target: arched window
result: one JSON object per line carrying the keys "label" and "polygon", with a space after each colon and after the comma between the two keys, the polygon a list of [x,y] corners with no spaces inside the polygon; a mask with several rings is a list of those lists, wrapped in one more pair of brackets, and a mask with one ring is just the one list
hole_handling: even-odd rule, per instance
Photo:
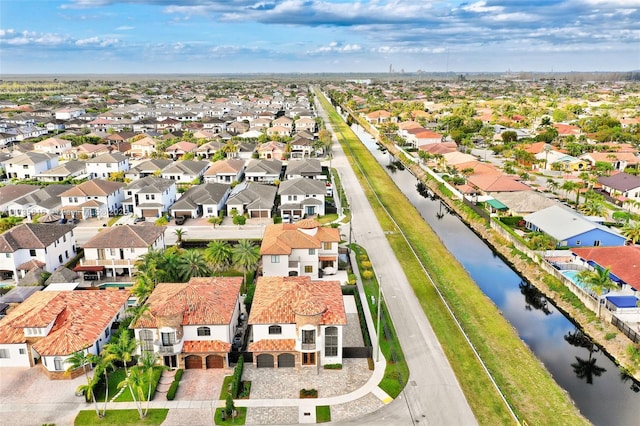
{"label": "arched window", "polygon": [[327,327],[325,330],[325,356],[329,357],[333,357],[338,355],[338,331],[337,327]]}
{"label": "arched window", "polygon": [[278,325],[273,325],[269,326],[269,334],[272,335],[278,335],[282,334],[282,327]]}
{"label": "arched window", "polygon": [[211,334],[211,330],[209,327],[203,326],[197,328],[197,335],[200,336],[210,336]]}

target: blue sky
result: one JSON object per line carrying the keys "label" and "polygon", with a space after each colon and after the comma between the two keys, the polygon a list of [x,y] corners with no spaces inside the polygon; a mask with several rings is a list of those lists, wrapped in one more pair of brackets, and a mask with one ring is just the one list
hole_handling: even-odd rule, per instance
{"label": "blue sky", "polygon": [[387,72],[391,64],[395,70],[436,72],[573,71],[624,71],[640,69],[640,0],[486,0],[461,2],[456,0],[61,0],[1,0],[0,5],[0,74],[103,73],[182,73]]}

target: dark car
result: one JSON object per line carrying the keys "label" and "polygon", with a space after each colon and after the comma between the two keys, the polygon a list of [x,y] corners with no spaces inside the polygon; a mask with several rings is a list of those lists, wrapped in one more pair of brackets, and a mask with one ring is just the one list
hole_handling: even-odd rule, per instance
{"label": "dark car", "polygon": [[146,219],[143,217],[137,217],[139,218],[135,218],[133,222],[135,224],[143,222],[145,222]]}
{"label": "dark car", "polygon": [[67,219],[66,218],[62,218],[58,220],[58,223],[61,224],[65,224],[67,223]]}
{"label": "dark car", "polygon": [[183,225],[185,223],[186,219],[186,217],[184,216],[177,216],[175,219],[175,224],[178,225]]}

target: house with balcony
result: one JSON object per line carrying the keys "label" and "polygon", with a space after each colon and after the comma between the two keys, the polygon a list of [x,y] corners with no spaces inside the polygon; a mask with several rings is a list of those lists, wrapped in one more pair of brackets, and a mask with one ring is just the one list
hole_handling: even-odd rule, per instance
{"label": "house with balcony", "polygon": [[33,294],[11,311],[0,323],[0,367],[32,367],[37,366],[43,370],[50,379],[73,379],[85,373],[82,367],[67,374],[68,358],[78,352],[97,355],[110,340],[115,323],[124,317],[129,292],[121,289],[116,291],[40,291]]}
{"label": "house with balcony", "polygon": [[243,277],[197,277],[186,283],[161,283],[157,285],[145,303],[148,307],[131,326],[139,343],[138,349],[139,353],[152,352],[158,354],[163,365],[170,368],[200,369],[217,368],[224,368],[229,366],[228,354],[231,350],[233,339],[240,321],[240,288]]}
{"label": "house with balcony", "polygon": [[132,214],[139,217],[152,218],[160,217],[164,212],[168,212],[170,208],[176,200],[177,192],[176,182],[153,176],[147,176],[131,183],[124,188],[125,198],[122,204],[124,214]]}
{"label": "house with balcony", "polygon": [[9,229],[0,235],[0,276],[2,280],[12,279],[18,284],[20,278],[24,277],[32,268],[39,267],[48,272],[53,273],[58,267],[67,262],[76,255],[76,244],[73,229],[76,225],[64,224],[46,224],[24,223]]}
{"label": "house with balcony", "polygon": [[32,152],[27,152],[3,161],[4,169],[8,179],[32,179],[37,175],[54,167],[58,166],[58,158],[56,154],[51,154]]}
{"label": "house with balcony", "polygon": [[297,136],[290,142],[291,148],[290,158],[309,158],[316,151],[314,147],[314,141],[308,137]]}
{"label": "house with balcony", "polygon": [[61,210],[66,217],[81,218],[83,219],[108,217],[110,213],[115,213],[121,211],[124,194],[123,189],[124,183],[96,179],[81,183],[70,189],[60,194],[62,206]]}
{"label": "house with balcony", "polygon": [[134,225],[124,225],[105,228],[91,238],[83,245],[84,257],[74,269],[77,273],[82,271],[84,279],[101,279],[105,277],[133,276],[136,261],[151,250],[161,250],[165,248],[165,241],[164,237],[166,226],[159,226],[149,223],[142,223]]}
{"label": "house with balcony", "polygon": [[317,279],[322,276],[335,274],[338,269],[338,246],[340,239],[338,228],[323,227],[314,219],[303,219],[294,224],[284,223],[266,225],[260,251],[264,276],[308,276],[313,279]]}
{"label": "house with balcony", "polygon": [[278,186],[278,193],[280,196],[280,211],[282,217],[297,218],[318,215],[323,216],[325,213],[325,203],[326,185],[324,181],[300,177],[284,181]]}
{"label": "house with balcony", "polygon": [[251,327],[252,338],[247,350],[254,354],[254,365],[258,368],[316,368],[328,364],[342,364],[342,336],[347,320],[339,281],[314,281],[308,276],[291,277],[283,276],[264,276],[258,278],[248,323]]}
{"label": "house with balcony", "polygon": [[100,155],[96,157],[86,160],[86,170],[92,179],[108,179],[113,172],[124,172],[128,171],[130,167],[128,158],[119,152],[113,152]]}

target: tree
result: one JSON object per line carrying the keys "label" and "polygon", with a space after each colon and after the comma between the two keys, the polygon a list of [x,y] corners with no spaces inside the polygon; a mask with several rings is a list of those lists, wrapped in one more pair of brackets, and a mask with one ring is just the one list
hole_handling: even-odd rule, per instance
{"label": "tree", "polygon": [[187,232],[188,231],[181,228],[177,228],[174,230],[174,234],[175,234],[177,239],[176,242],[177,246],[180,247],[181,247],[183,238],[187,233]]}
{"label": "tree", "polygon": [[546,182],[547,183],[547,187],[551,192],[555,192],[559,187],[559,186],[558,182],[551,178],[548,178]]}
{"label": "tree", "polygon": [[601,216],[607,211],[603,203],[597,200],[588,199],[584,204],[580,206],[580,211],[584,214],[590,216]]}
{"label": "tree", "polygon": [[568,200],[569,194],[569,193],[574,191],[575,190],[580,186],[575,182],[568,180],[564,182],[560,188],[561,189],[565,192],[565,196]]}
{"label": "tree", "polygon": [[598,297],[598,303],[597,316],[600,317],[601,305],[601,299],[604,294],[610,290],[618,288],[617,284],[610,279],[610,268],[597,268],[593,270],[588,270],[590,269],[580,271],[576,276],[577,280],[582,284],[590,291],[594,292]]}
{"label": "tree", "polygon": [[257,268],[260,260],[260,249],[251,241],[243,239],[233,246],[232,255],[232,262],[235,268],[243,272],[243,283],[245,290],[247,285],[246,280],[246,273]]}
{"label": "tree", "polygon": [[207,276],[210,272],[204,256],[202,252],[197,250],[186,250],[179,256],[177,270],[179,276],[184,282],[188,281],[193,277],[202,277]]}
{"label": "tree", "polygon": [[106,414],[107,406],[109,399],[109,370],[114,370],[115,366],[111,360],[104,356],[99,356],[101,357],[96,357],[96,363],[94,371],[94,377],[99,377],[102,375],[104,376],[105,390],[105,398],[102,413],[103,418]]}
{"label": "tree", "polygon": [[145,418],[149,410],[149,407],[151,396],[154,368],[161,368],[168,369],[164,366],[157,366],[158,356],[155,352],[145,351],[141,356],[138,361],[138,366],[142,371],[146,377],[147,396],[146,397],[146,405],[144,413]]}
{"label": "tree", "polygon": [[141,401],[144,399],[144,392],[143,387],[145,383],[145,378],[142,369],[135,365],[126,375],[125,379],[118,384],[118,388],[121,389],[127,387],[130,392],[141,420],[145,415],[142,409]]}
{"label": "tree", "polygon": [[128,372],[128,364],[132,362],[137,346],[137,341],[131,337],[129,330],[121,328],[117,335],[108,343],[103,347],[103,356],[111,362],[119,362],[123,363],[126,375]]}
{"label": "tree", "polygon": [[247,224],[246,223],[246,217],[243,215],[236,214],[232,219],[233,224],[235,224],[239,226]]}
{"label": "tree", "polygon": [[638,243],[640,240],[640,222],[636,222],[632,223],[629,223],[624,226],[621,231],[622,235],[629,240],[634,244]]}
{"label": "tree", "polygon": [[226,241],[220,240],[216,240],[210,242],[207,246],[204,253],[205,258],[213,272],[221,272],[227,269],[231,264],[233,251],[231,245]]}
{"label": "tree", "polygon": [[503,131],[501,135],[504,144],[508,143],[513,142],[517,140],[517,133],[514,131]]}
{"label": "tree", "polygon": [[97,383],[96,376],[90,377],[88,371],[91,363],[94,359],[95,355],[88,354],[84,349],[69,356],[66,361],[69,365],[64,374],[69,374],[78,368],[82,368],[87,381],[87,385],[82,385],[78,387],[78,391],[83,391],[87,399],[93,401],[95,408],[97,417],[102,417],[96,400],[94,391]]}
{"label": "tree", "polygon": [[208,219],[208,223],[212,224],[214,229],[215,229],[217,225],[220,225],[223,221],[223,219],[221,217],[217,216],[213,216]]}

